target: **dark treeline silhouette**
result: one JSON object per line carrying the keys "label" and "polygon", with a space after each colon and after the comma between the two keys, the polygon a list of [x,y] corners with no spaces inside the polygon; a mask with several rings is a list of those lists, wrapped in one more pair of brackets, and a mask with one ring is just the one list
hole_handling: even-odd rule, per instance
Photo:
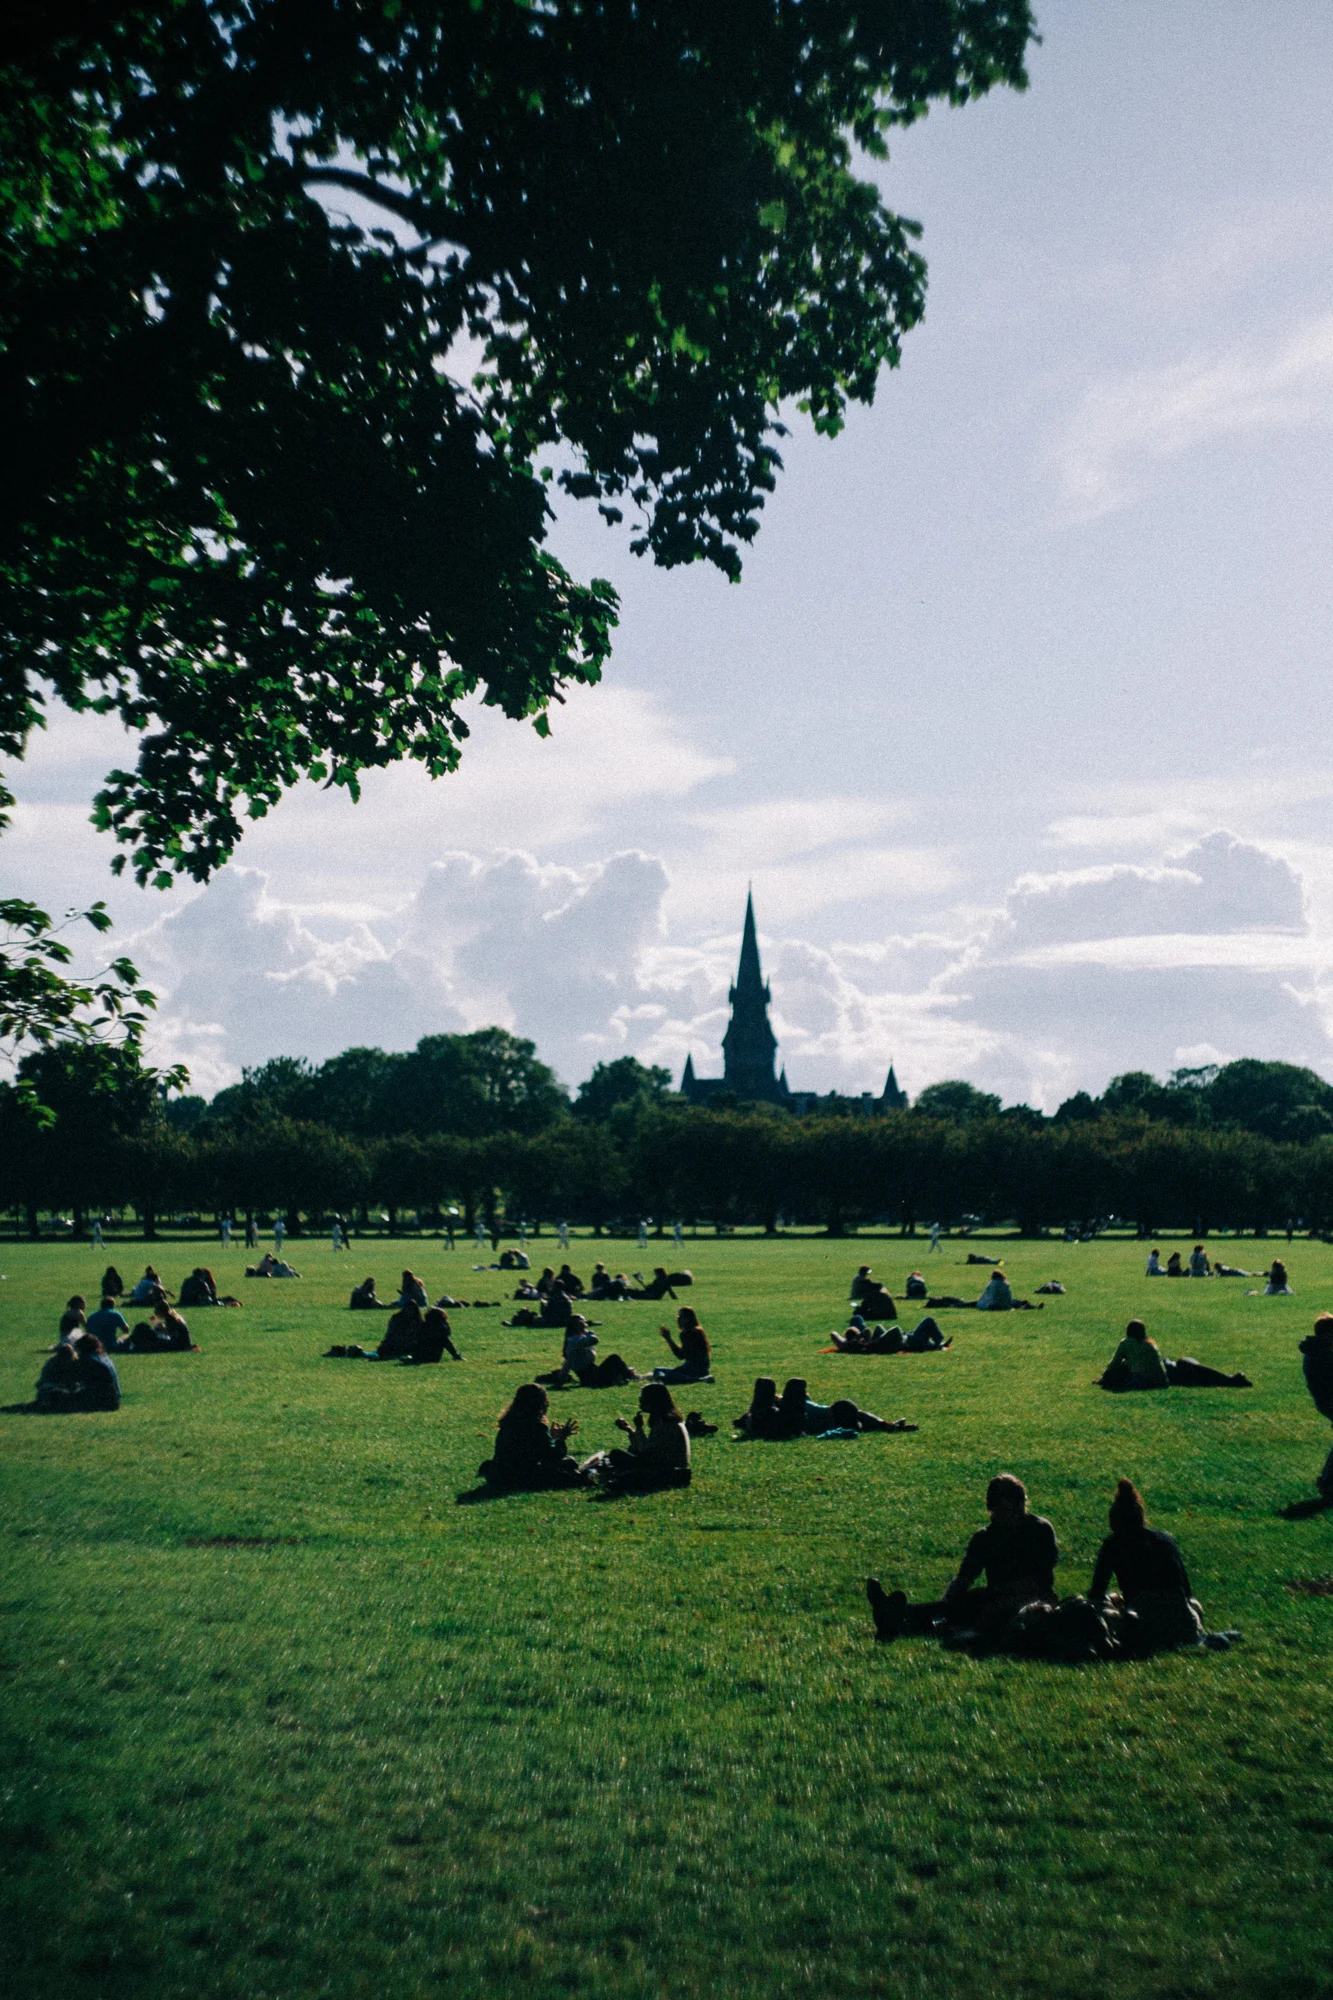
{"label": "dark treeline silhouette", "polygon": [[838,1234],[870,1223],[902,1229],[969,1218],[1030,1233],[1116,1217],[1146,1234],[1169,1228],[1267,1230],[1296,1219],[1321,1233],[1333,1226],[1333,1090],[1311,1071],[1247,1061],[1160,1082],[1135,1074],[1115,1079],[1101,1099],[1072,1098],[1050,1119],[953,1081],[929,1087],[911,1109],[870,1118],[853,1111],[798,1117],[763,1106],[690,1107],[669,1090],[667,1073],[627,1057],[598,1068],[572,1101],[529,1043],[490,1028],[468,1036],[431,1036],[406,1055],[357,1048],[317,1067],[287,1058],[267,1064],[213,1099],[163,1103],[129,1056],[109,1051],[46,1051],[25,1064],[18,1087],[0,1091],[0,1207],[36,1234],[41,1212],[68,1212],[81,1233],[93,1213],[132,1208],[150,1235],[162,1215],[284,1212],[293,1235],[338,1211],[365,1227],[436,1228],[451,1208],[466,1229],[560,1220],[605,1230],[651,1218],[776,1228],[778,1217]]}

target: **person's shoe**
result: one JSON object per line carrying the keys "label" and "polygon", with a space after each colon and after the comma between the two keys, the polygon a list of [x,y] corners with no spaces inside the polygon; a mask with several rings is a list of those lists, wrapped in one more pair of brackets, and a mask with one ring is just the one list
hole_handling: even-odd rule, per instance
{"label": "person's shoe", "polygon": [[1238,1371],[1232,1378],[1232,1386],[1239,1388],[1248,1388],[1253,1386],[1252,1380],[1242,1373]]}
{"label": "person's shoe", "polygon": [[346,1358],[347,1350],[345,1345],[336,1344],[326,1350],[324,1358]]}
{"label": "person's shoe", "polygon": [[908,1602],[904,1592],[885,1593],[877,1577],[869,1577],[866,1582],[866,1595],[871,1607],[877,1641],[886,1643],[896,1639],[901,1631]]}

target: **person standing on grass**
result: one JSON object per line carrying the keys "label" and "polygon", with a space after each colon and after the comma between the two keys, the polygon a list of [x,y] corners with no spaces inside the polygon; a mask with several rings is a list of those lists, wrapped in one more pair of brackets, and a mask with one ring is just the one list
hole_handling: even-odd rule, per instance
{"label": "person standing on grass", "polygon": [[[990,1481],[985,1497],[991,1523],[972,1536],[957,1574],[938,1601],[910,1605],[903,1591],[884,1592],[877,1577],[867,1578],[866,1588],[878,1640],[888,1642],[903,1634],[922,1634],[940,1626],[944,1636],[998,1639],[1015,1615],[1029,1603],[1055,1603],[1054,1570],[1060,1556],[1051,1521],[1029,1512],[1027,1490],[1015,1476],[1003,1473]],[[984,1573],[985,1588],[975,1588]]]}
{"label": "person standing on grass", "polygon": [[941,1225],[938,1221],[931,1225],[929,1247],[928,1254],[941,1251],[940,1237],[941,1233]]}
{"label": "person standing on grass", "polygon": [[221,1244],[224,1250],[229,1250],[231,1245],[232,1223],[230,1215],[224,1215],[221,1220],[220,1227],[220,1234]]}
{"label": "person standing on grass", "polygon": [[257,1248],[258,1234],[257,1226],[252,1212],[248,1212],[246,1222],[246,1246],[249,1251]]}
{"label": "person standing on grass", "polygon": [[283,1244],[287,1232],[283,1215],[279,1214],[275,1219],[273,1230],[274,1244],[274,1255],[281,1260]]}
{"label": "person standing on grass", "polygon": [[92,1243],[94,1248],[99,1251],[103,1249],[104,1245],[101,1219],[100,1217],[93,1220]]}
{"label": "person standing on grass", "polygon": [[[1333,1424],[1333,1315],[1324,1313],[1315,1321],[1312,1335],[1299,1344],[1305,1381],[1318,1412]],[[1333,1451],[1332,1449],[1315,1484],[1323,1498],[1333,1504]]]}

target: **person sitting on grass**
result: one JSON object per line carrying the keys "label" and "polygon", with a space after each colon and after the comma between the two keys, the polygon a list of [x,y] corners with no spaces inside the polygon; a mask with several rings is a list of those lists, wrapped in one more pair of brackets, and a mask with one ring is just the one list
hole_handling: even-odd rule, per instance
{"label": "person sitting on grass", "polygon": [[37,1378],[34,1408],[37,1413],[50,1414],[68,1413],[82,1406],[83,1388],[78,1359],[73,1346],[61,1340],[44,1364]]}
{"label": "person sitting on grass", "polygon": [[114,1266],[108,1265],[103,1275],[100,1288],[101,1294],[110,1297],[114,1300],[118,1300],[125,1290],[123,1281],[119,1272]]}
{"label": "person sitting on grass", "polygon": [[1159,1247],[1153,1247],[1150,1251],[1146,1267],[1146,1276],[1151,1277],[1167,1274],[1161,1263]]}
{"label": "person sitting on grass", "polygon": [[[1194,1597],[1178,1546],[1172,1535],[1148,1527],[1143,1502],[1130,1479],[1119,1479],[1109,1511],[1110,1534],[1099,1549],[1088,1594],[1091,1605],[1105,1616],[1111,1635],[1122,1652],[1138,1657],[1181,1646],[1197,1646],[1203,1634],[1202,1612]],[[1113,1580],[1119,1584],[1119,1601],[1107,1597]]]}
{"label": "person sitting on grass", "polygon": [[658,1368],[652,1371],[656,1379],[669,1383],[687,1383],[711,1380],[711,1344],[693,1309],[681,1306],[677,1315],[677,1326],[680,1336],[679,1345],[666,1326],[661,1326],[658,1331],[678,1361],[679,1366]]}
{"label": "person sitting on grass", "polygon": [[151,1322],[138,1322],[124,1345],[124,1351],[138,1352],[199,1351],[191,1339],[187,1323],[170,1305],[164,1292],[159,1289],[153,1296],[153,1316]]}
{"label": "person sitting on grass", "polygon": [[365,1358],[381,1360],[399,1360],[410,1358],[414,1352],[422,1330],[423,1316],[420,1306],[413,1301],[402,1305],[391,1315],[377,1349]]}
{"label": "person sitting on grass", "polygon": [[857,1308],[858,1315],[866,1322],[894,1322],[898,1318],[895,1300],[879,1281],[870,1281],[860,1297]]}
{"label": "person sitting on grass", "polygon": [[130,1332],[129,1323],[117,1307],[115,1297],[108,1293],[102,1297],[99,1309],[88,1317],[87,1330],[98,1338],[107,1352],[115,1352]]}
{"label": "person sitting on grass", "polygon": [[231,1295],[219,1296],[213,1274],[207,1267],[196,1267],[182,1285],[179,1296],[179,1304],[183,1307],[239,1307],[242,1301]]}
{"label": "person sitting on grass", "polygon": [[871,1277],[871,1266],[863,1264],[852,1279],[849,1290],[849,1302],[854,1305],[859,1303],[866,1291],[878,1288],[878,1281]]}
{"label": "person sitting on grass", "polygon": [[600,1469],[601,1482],[608,1492],[646,1492],[691,1484],[690,1437],[667,1383],[651,1380],[640,1389],[639,1408],[633,1423],[618,1415],[615,1425],[627,1435],[627,1448],[610,1451]]}
{"label": "person sitting on grass", "polygon": [[349,1300],[349,1310],[390,1310],[387,1302],[381,1301],[376,1294],[376,1281],[372,1275],[352,1290]]}
{"label": "person sitting on grass", "polygon": [[570,1298],[576,1300],[582,1297],[585,1289],[581,1280],[572,1270],[569,1264],[566,1262],[561,1265],[558,1278],[566,1293]]}
{"label": "person sitting on grass", "polygon": [[604,1263],[598,1262],[595,1267],[589,1284],[587,1296],[592,1301],[623,1301],[629,1297],[630,1289],[627,1277],[623,1272],[612,1276]]}
{"label": "person sitting on grass", "polygon": [[838,1351],[851,1354],[916,1353],[946,1349],[952,1345],[952,1339],[946,1339],[936,1320],[928,1314],[910,1333],[897,1326],[868,1328],[856,1315],[844,1333],[832,1332],[830,1341]]}
{"label": "person sitting on grass", "polygon": [[426,1286],[409,1270],[404,1270],[401,1275],[399,1295],[394,1303],[395,1309],[412,1303],[423,1313],[429,1304]]}
{"label": "person sitting on grass", "polygon": [[1165,1275],[1171,1278],[1185,1278],[1188,1274],[1183,1266],[1181,1256],[1178,1251],[1173,1251],[1169,1257]]}
{"label": "person sitting on grass", "polygon": [[539,1308],[523,1307],[513,1313],[509,1321],[501,1323],[510,1328],[563,1328],[568,1325],[573,1313],[572,1303],[557,1278]]}
{"label": "person sitting on grass", "polygon": [[416,1339],[410,1351],[403,1359],[409,1364],[428,1365],[440,1363],[446,1351],[454,1361],[461,1361],[462,1357],[454,1344],[451,1325],[445,1311],[438,1307],[429,1307],[422,1317]]}
{"label": "person sitting on grass", "polygon": [[537,1379],[556,1388],[570,1388],[577,1382],[580,1387],[595,1389],[621,1386],[640,1379],[638,1372],[630,1367],[618,1353],[599,1361],[596,1352],[599,1338],[583,1315],[571,1315],[565,1331],[561,1365],[548,1375]]}
{"label": "person sitting on grass", "polygon": [[135,1284],[130,1295],[130,1303],[137,1305],[145,1305],[151,1303],[154,1293],[163,1289],[159,1276],[151,1265],[146,1266],[144,1274]]}
{"label": "person sitting on grass", "polygon": [[[956,1643],[998,1643],[1017,1614],[1030,1603],[1055,1603],[1054,1570],[1060,1555],[1051,1521],[1029,1512],[1026,1488],[1014,1475],[1002,1474],[989,1481],[985,1505],[991,1517],[989,1525],[972,1536],[958,1571],[939,1601],[911,1605],[901,1590],[886,1594],[876,1576],[867,1579],[866,1588],[878,1640],[889,1643],[901,1634],[921,1634],[939,1628],[942,1636]],[[984,1573],[985,1587],[975,1587]]]}
{"label": "person sitting on grass", "polygon": [[1212,1276],[1212,1267],[1202,1245],[1197,1243],[1193,1246],[1189,1266],[1189,1275],[1193,1278],[1206,1278]]}
{"label": "person sitting on grass", "polygon": [[928,1289],[924,1275],[918,1270],[914,1270],[907,1276],[904,1297],[909,1302],[924,1302],[928,1294]]}
{"label": "person sitting on grass", "polygon": [[976,1300],[969,1301],[953,1296],[930,1297],[927,1302],[932,1309],[975,1309],[981,1311],[1042,1310],[1043,1306],[1039,1304],[1034,1307],[1031,1301],[1025,1298],[1016,1297],[1002,1268],[997,1268]]}
{"label": "person sitting on grass", "polygon": [[245,1268],[245,1276],[253,1278],[299,1278],[300,1274],[286,1261],[278,1258],[272,1252],[266,1252],[257,1265]]}
{"label": "person sitting on grass", "polygon": [[1174,1360],[1163,1356],[1155,1343],[1148,1339],[1143,1321],[1133,1320],[1127,1326],[1125,1335],[1097,1385],[1113,1392],[1157,1389],[1175,1386],[1194,1386],[1248,1388],[1254,1385],[1243,1373],[1224,1373],[1187,1356]]}
{"label": "person sitting on grass", "polygon": [[774,1378],[762,1377],[756,1379],[749,1408],[733,1421],[734,1427],[744,1435],[756,1438],[771,1438],[777,1436],[778,1391]]}
{"label": "person sitting on grass", "polygon": [[97,1336],[91,1333],[84,1333],[75,1343],[78,1377],[81,1390],[80,1408],[89,1411],[117,1411],[121,1404],[121,1389],[116,1369]]}
{"label": "person sitting on grass", "polygon": [[69,1299],[59,1322],[58,1341],[72,1341],[86,1329],[86,1299],[81,1295],[74,1295]]}
{"label": "person sitting on grass", "polygon": [[1294,1295],[1289,1282],[1287,1267],[1283,1261],[1274,1259],[1269,1271],[1262,1296],[1285,1296]]}
{"label": "person sitting on grass", "polygon": [[[1333,1315],[1324,1313],[1315,1321],[1312,1334],[1300,1343],[1304,1379],[1317,1411],[1333,1424]],[[1333,1450],[1331,1450],[1315,1483],[1324,1499],[1333,1504]]]}
{"label": "person sitting on grass", "polygon": [[478,1476],[496,1490],[537,1490],[578,1484],[580,1470],[568,1451],[567,1441],[578,1429],[576,1418],[552,1424],[548,1420],[549,1399],[545,1388],[535,1382],[519,1385],[510,1403],[500,1415],[493,1457],[478,1467]]}

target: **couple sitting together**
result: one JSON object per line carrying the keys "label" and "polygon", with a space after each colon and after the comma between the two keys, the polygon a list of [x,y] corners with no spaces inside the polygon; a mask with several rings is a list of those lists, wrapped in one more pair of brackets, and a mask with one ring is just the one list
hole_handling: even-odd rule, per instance
{"label": "couple sitting together", "polygon": [[644,1492],[691,1484],[690,1435],[666,1383],[655,1381],[644,1384],[633,1423],[618,1415],[615,1426],[626,1434],[626,1447],[595,1454],[580,1463],[569,1453],[568,1440],[579,1429],[576,1418],[554,1423],[548,1421],[549,1400],[546,1389],[538,1383],[522,1384],[499,1419],[494,1455],[477,1469],[480,1476],[492,1490],[510,1491],[597,1484],[608,1492]]}
{"label": "couple sitting together", "polygon": [[[991,1524],[972,1536],[958,1572],[939,1601],[910,1604],[902,1591],[886,1593],[875,1576],[865,1584],[878,1640],[888,1642],[902,1635],[937,1634],[948,1644],[984,1651],[1005,1650],[1029,1656],[1074,1660],[1121,1655],[1140,1657],[1166,1649],[1203,1643],[1224,1648],[1237,1633],[1207,1635],[1175,1539],[1147,1526],[1143,1502],[1129,1479],[1119,1480],[1108,1518],[1111,1531],[1097,1557],[1087,1597],[1057,1601],[1053,1576],[1060,1552],[1050,1520],[1028,1512],[1026,1488],[1015,1476],[1005,1473],[991,1480],[985,1497]],[[1113,1580],[1120,1585],[1118,1596],[1109,1594]]]}
{"label": "couple sitting together", "polygon": [[145,1353],[169,1351],[198,1351],[184,1319],[169,1305],[166,1292],[154,1285],[147,1301],[153,1307],[152,1321],[141,1321],[132,1328],[117,1307],[115,1295],[104,1294],[98,1311],[85,1318],[85,1301],[79,1294],[70,1299],[60,1321],[59,1344],[68,1346],[86,1333],[95,1340],[97,1353]]}
{"label": "couple sitting together", "polygon": [[118,1375],[98,1336],[85,1330],[70,1338],[61,1338],[40,1371],[33,1403],[6,1406],[9,1414],[63,1414],[119,1410],[122,1399]]}
{"label": "couple sitting together", "polygon": [[457,1362],[463,1358],[454,1345],[450,1323],[444,1309],[430,1306],[424,1312],[415,1297],[401,1303],[390,1319],[377,1349],[367,1351],[358,1344],[336,1344],[326,1351],[326,1358],[362,1358],[382,1361],[397,1360],[405,1364],[438,1364],[446,1351]]}
{"label": "couple sitting together", "polygon": [[288,1263],[270,1252],[264,1254],[257,1265],[245,1267],[245,1276],[252,1278],[283,1278],[292,1279],[299,1278],[300,1274]]}
{"label": "couple sitting together", "polygon": [[1113,1392],[1162,1389],[1171,1386],[1201,1386],[1247,1388],[1253,1386],[1249,1378],[1242,1373],[1229,1374],[1204,1365],[1189,1356],[1173,1360],[1162,1355],[1155,1342],[1147,1338],[1145,1322],[1136,1319],[1129,1322],[1124,1337],[1096,1385]]}
{"label": "couple sitting together", "polygon": [[[577,1385],[586,1388],[618,1387],[641,1378],[638,1371],[631,1368],[618,1353],[599,1360],[597,1356],[598,1336],[583,1315],[573,1315],[566,1328],[561,1363],[557,1369],[537,1379],[542,1383],[562,1390]],[[683,1306],[677,1313],[678,1342],[665,1325],[658,1329],[679,1364],[674,1367],[662,1367],[652,1371],[654,1378],[669,1384],[711,1382],[711,1342],[693,1310]]]}
{"label": "couple sitting together", "polygon": [[779,1397],[774,1378],[757,1378],[750,1407],[734,1421],[735,1428],[745,1437],[773,1440],[787,1440],[807,1436],[847,1438],[869,1431],[917,1431],[920,1426],[903,1420],[887,1420],[860,1409],[848,1398],[826,1405],[810,1399],[804,1378],[790,1378]]}

